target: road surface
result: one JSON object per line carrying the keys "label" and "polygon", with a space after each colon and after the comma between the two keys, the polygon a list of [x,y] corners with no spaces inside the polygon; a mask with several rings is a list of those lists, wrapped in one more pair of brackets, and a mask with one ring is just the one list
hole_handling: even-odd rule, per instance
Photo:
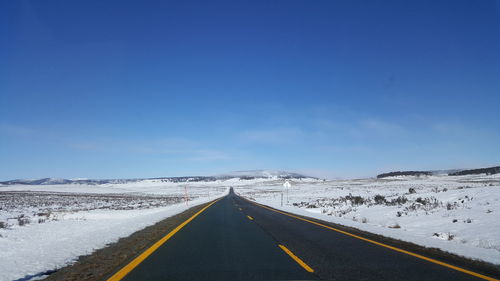
{"label": "road surface", "polygon": [[441,280],[484,280],[484,279],[419,258],[358,239],[263,207],[250,202],[238,196],[231,190],[230,194],[207,208],[144,259],[121,271],[125,276],[110,280],[246,280]]}

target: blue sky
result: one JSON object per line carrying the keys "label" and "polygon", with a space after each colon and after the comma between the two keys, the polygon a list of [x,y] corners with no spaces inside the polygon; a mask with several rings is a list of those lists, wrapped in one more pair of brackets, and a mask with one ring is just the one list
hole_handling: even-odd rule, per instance
{"label": "blue sky", "polygon": [[118,178],[203,175],[250,169],[281,169],[328,177],[361,177],[391,170],[464,168],[500,164],[500,29],[498,1],[440,1],[100,1],[52,1],[1,1],[0,9],[0,179],[52,177]]}

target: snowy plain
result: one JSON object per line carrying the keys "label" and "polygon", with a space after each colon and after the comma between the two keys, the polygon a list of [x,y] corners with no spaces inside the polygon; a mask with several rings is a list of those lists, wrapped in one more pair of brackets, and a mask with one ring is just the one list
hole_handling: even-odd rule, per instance
{"label": "snowy plain", "polygon": [[90,254],[94,251],[166,218],[182,212],[194,206],[205,203],[227,194],[229,189],[222,184],[210,183],[201,184],[191,183],[187,184],[188,203],[186,203],[186,184],[173,183],[156,180],[145,180],[139,182],[120,184],[90,185],[75,184],[61,185],[22,185],[0,186],[0,280],[37,280],[40,273],[58,269],[72,263],[81,255]]}
{"label": "snowy plain", "polygon": [[[312,217],[429,247],[439,248],[445,251],[463,256],[500,265],[500,174],[489,175],[449,176],[445,175],[416,177],[410,176],[375,179],[321,181],[311,181],[291,180],[291,187],[287,191],[283,185],[283,181],[273,181],[235,189],[237,194],[262,204],[293,213]],[[281,202],[283,193],[283,205]]]}
{"label": "snowy plain", "polygon": [[[434,247],[463,256],[500,265],[500,179],[499,175],[395,177],[380,179],[334,180],[327,181],[309,178],[288,180],[292,184],[288,190],[283,187],[285,180],[271,174],[266,178],[254,178],[245,174],[242,179],[234,178],[184,183],[179,183],[160,180],[147,180],[110,184],[0,185],[0,280],[15,280],[63,267],[75,261],[79,256],[88,254],[163,219],[179,213],[193,206],[204,203],[227,194],[229,187],[234,187],[236,193],[263,204],[294,213],[317,218],[429,247]],[[187,206],[185,201],[186,187],[189,200]],[[284,202],[281,206],[282,193]]]}

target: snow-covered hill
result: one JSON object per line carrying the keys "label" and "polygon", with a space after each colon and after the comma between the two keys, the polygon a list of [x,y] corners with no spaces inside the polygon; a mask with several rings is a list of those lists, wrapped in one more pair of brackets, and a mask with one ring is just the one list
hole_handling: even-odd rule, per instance
{"label": "snow-covered hill", "polygon": [[246,171],[237,171],[216,175],[217,178],[222,179],[236,178],[245,179],[255,178],[274,179],[292,179],[313,178],[301,174],[283,171],[275,170],[250,170]]}
{"label": "snow-covered hill", "polygon": [[146,178],[130,179],[64,179],[54,178],[32,179],[19,179],[0,182],[0,185],[55,185],[78,184],[94,185],[115,184],[135,183],[154,180],[165,182],[179,183],[184,182],[214,182],[218,180],[240,179],[240,180],[263,179],[300,179],[313,178],[301,174],[275,170],[252,170],[248,171],[238,171],[221,174],[213,176],[195,176],[173,177]]}

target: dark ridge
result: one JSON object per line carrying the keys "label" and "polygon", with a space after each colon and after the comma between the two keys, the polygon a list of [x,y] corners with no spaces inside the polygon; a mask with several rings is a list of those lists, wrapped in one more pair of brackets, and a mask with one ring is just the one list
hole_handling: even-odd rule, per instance
{"label": "dark ridge", "polygon": [[429,171],[396,171],[394,172],[384,173],[377,175],[377,178],[383,178],[395,176],[415,176],[428,175],[432,175],[433,173]]}
{"label": "dark ridge", "polygon": [[494,167],[482,168],[476,169],[464,170],[447,174],[450,176],[470,175],[475,174],[485,174],[490,175],[500,173],[500,166],[496,166]]}

